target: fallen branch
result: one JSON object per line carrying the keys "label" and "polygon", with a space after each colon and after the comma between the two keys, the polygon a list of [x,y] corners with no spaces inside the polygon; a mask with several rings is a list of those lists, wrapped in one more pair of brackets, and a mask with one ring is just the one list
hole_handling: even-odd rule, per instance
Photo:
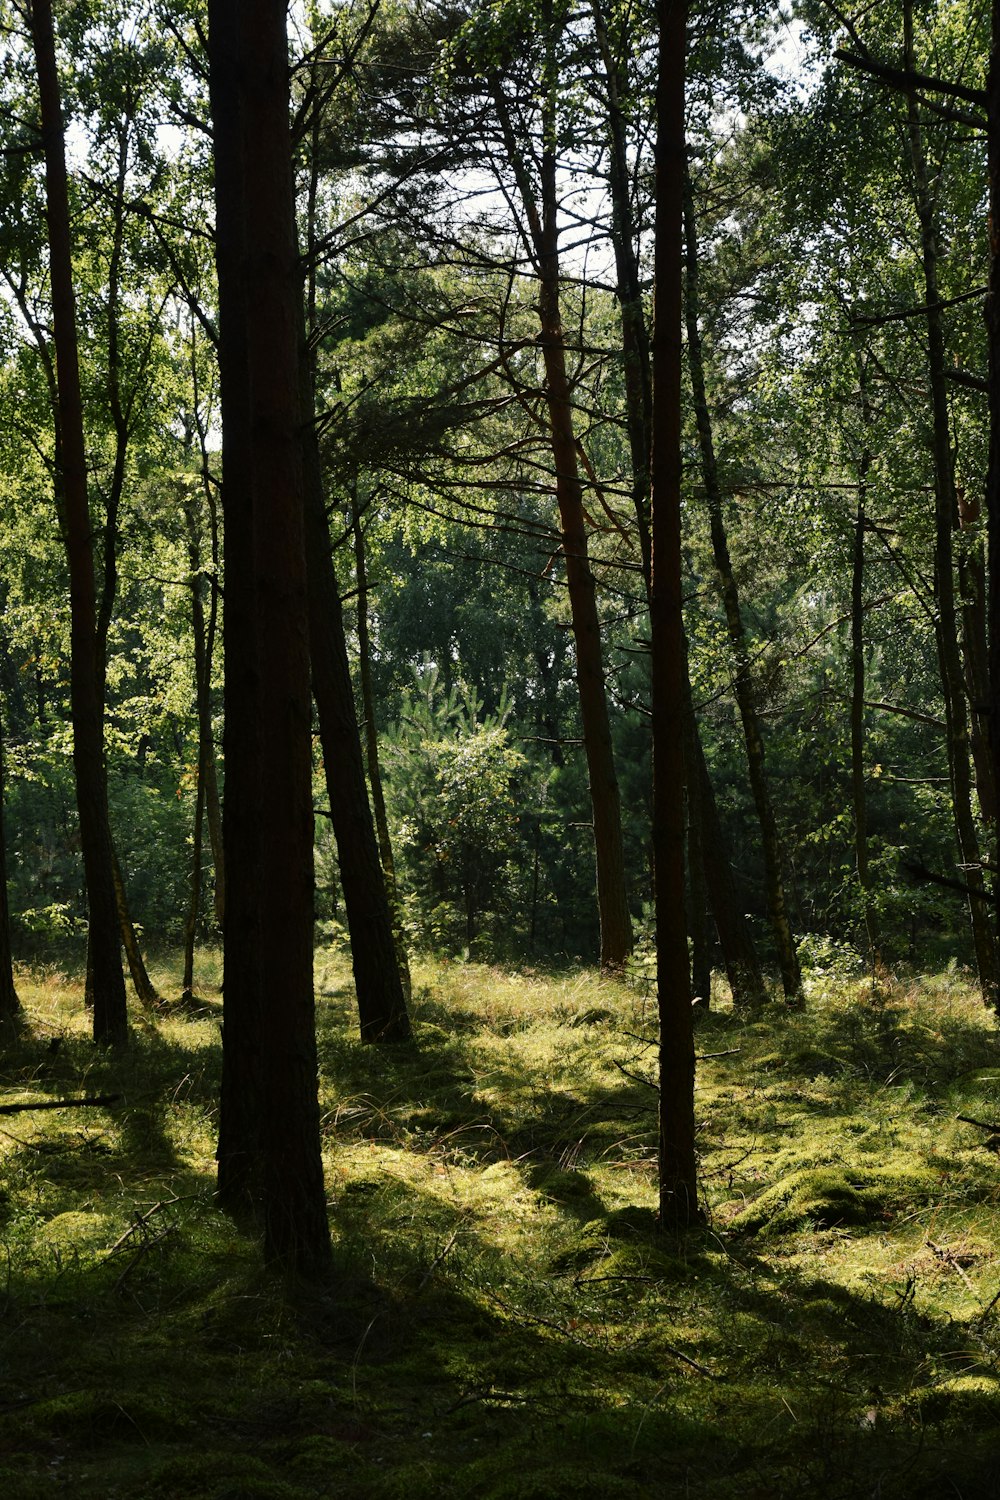
{"label": "fallen branch", "polygon": [[105,1258],[109,1259],[122,1248],[138,1233],[144,1233],[149,1221],[164,1208],[172,1206],[183,1200],[177,1195],[168,1200],[160,1200],[144,1213],[134,1213],[133,1221],[129,1227],[108,1251]]}
{"label": "fallen branch", "polygon": [[632,1073],[616,1060],[612,1060],[615,1067],[627,1078],[631,1081],[654,1091],[659,1092],[659,1085],[653,1080],[638,1074]]}
{"label": "fallen branch", "polygon": [[0,1115],[9,1115],[21,1112],[83,1107],[97,1107],[104,1106],[117,1102],[123,1097],[119,1094],[87,1096],[75,1099],[50,1100],[30,1103],[0,1105]]}
{"label": "fallen branch", "polygon": [[982,1121],[962,1115],[957,1115],[956,1120],[993,1134],[1000,1135],[1000,1123]]}
{"label": "fallen branch", "polygon": [[720,1380],[724,1378],[721,1374],[700,1363],[684,1353],[673,1345],[658,1342],[656,1346],[657,1352],[663,1350],[701,1374],[713,1380]]}

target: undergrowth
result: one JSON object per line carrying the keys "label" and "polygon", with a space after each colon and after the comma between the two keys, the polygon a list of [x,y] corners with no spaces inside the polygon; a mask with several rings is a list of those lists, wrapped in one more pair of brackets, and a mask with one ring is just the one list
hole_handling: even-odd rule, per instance
{"label": "undergrowth", "polygon": [[[1000,1121],[1000,1053],[995,1025],[956,974],[869,990],[846,979],[814,983],[806,1011],[740,1018],[724,1005],[698,1018],[698,1113],[705,1226],[681,1238],[661,1236],[656,1227],[653,1006],[641,989],[583,974],[511,974],[463,964],[416,968],[413,1044],[384,1050],[359,1044],[349,968],[333,953],[317,959],[322,1122],[336,1272],[328,1289],[297,1294],[261,1270],[256,1246],[215,1208],[212,1195],[220,1046],[218,989],[193,1006],[134,1016],[134,1041],[120,1058],[89,1042],[80,984],[55,972],[19,976],[27,1023],[0,1051],[0,1103],[116,1093],[114,1104],[0,1116],[0,1494],[26,1500],[63,1488],[80,1497],[312,1500],[325,1496],[538,1500],[597,1497],[988,1496],[999,1495],[1000,1134],[960,1120]],[[157,975],[166,994],[180,991],[176,973]]]}

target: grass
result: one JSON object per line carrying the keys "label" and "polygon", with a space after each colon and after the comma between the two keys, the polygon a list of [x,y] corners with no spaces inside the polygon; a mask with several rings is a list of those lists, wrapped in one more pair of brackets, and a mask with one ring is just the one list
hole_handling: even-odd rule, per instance
{"label": "grass", "polygon": [[[1000,1047],[995,1026],[958,974],[883,986],[877,996],[845,979],[815,978],[807,1011],[743,1020],[724,1006],[698,1020],[698,1106],[706,1227],[679,1239],[656,1234],[652,1005],[639,989],[584,973],[517,975],[464,964],[416,967],[415,1044],[384,1051],[358,1043],[349,967],[339,955],[317,958],[323,1132],[337,1275],[328,1290],[298,1296],[261,1270],[255,1246],[212,1204],[219,1055],[219,991],[206,983],[204,1005],[136,1021],[127,1056],[104,1055],[89,1043],[79,983],[56,972],[20,975],[28,1026],[0,1052],[2,1103],[115,1091],[117,1105],[0,1117],[0,1494],[30,1500],[62,1487],[81,1497],[315,1500],[319,1497],[545,1497],[916,1497],[1000,1495],[1000,1180],[993,1137],[955,1117],[1000,1121]],[[155,975],[166,993],[180,992],[177,973]]]}

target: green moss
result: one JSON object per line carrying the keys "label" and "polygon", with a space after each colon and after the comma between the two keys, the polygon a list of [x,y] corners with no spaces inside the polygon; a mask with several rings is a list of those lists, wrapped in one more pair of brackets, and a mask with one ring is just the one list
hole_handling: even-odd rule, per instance
{"label": "green moss", "polygon": [[593,1184],[585,1173],[575,1170],[563,1170],[551,1164],[543,1163],[531,1167],[527,1173],[528,1183],[547,1201],[572,1205],[593,1203],[595,1196]]}
{"label": "green moss", "polygon": [[[357,1043],[347,959],[328,958],[324,981],[338,996],[318,1009],[324,1144],[337,1269],[330,1290],[304,1298],[261,1267],[258,1244],[214,1208],[211,1193],[219,1068],[218,1021],[181,1013],[155,1017],[125,1057],[95,1054],[79,1015],[80,987],[24,995],[40,1008],[10,1065],[12,1079],[38,1079],[52,1034],[64,1036],[54,1090],[114,1091],[144,1102],[99,1119],[37,1114],[0,1139],[0,1189],[11,1209],[0,1236],[0,1460],[15,1477],[0,1484],[4,1500],[33,1500],[57,1481],[81,1500],[129,1494],[160,1500],[366,1500],[621,1496],[866,1495],[891,1479],[895,1500],[950,1493],[994,1493],[996,1319],[980,1317],[996,1290],[1000,1200],[996,1158],[955,1114],[996,1118],[995,1019],[961,989],[899,988],[881,1015],[830,981],[819,1004],[792,1016],[777,1008],[750,1022],[723,1009],[698,1017],[698,1124],[707,1225],[683,1236],[661,1234],[656,1220],[655,1099],[627,1076],[648,1070],[649,1005],[625,986],[588,975],[514,976],[466,965],[424,970],[416,1014],[420,1046],[383,1052]],[[130,1224],[135,1233],[114,1255],[106,1253]]]}
{"label": "green moss", "polygon": [[942,1188],[938,1175],[918,1169],[884,1172],[863,1168],[822,1167],[793,1171],[758,1196],[730,1219],[730,1227],[745,1233],[782,1233],[807,1225],[822,1228],[867,1225],[890,1220],[895,1213],[917,1203],[929,1203]]}
{"label": "green moss", "polygon": [[181,1408],[176,1392],[161,1388],[157,1391],[95,1390],[74,1391],[36,1404],[22,1419],[36,1433],[47,1433],[61,1440],[80,1443],[86,1446],[99,1446],[110,1440],[148,1442],[154,1439],[174,1437],[189,1431],[192,1425],[190,1415]]}
{"label": "green moss", "polygon": [[303,1487],[276,1476],[267,1462],[249,1455],[225,1452],[191,1453],[169,1460],[157,1468],[150,1479],[147,1494],[170,1500],[181,1500],[184,1496],[197,1500],[315,1500],[315,1487]]}
{"label": "green moss", "polygon": [[604,1469],[597,1473],[592,1468],[564,1460],[557,1463],[532,1463],[530,1454],[524,1452],[517,1463],[497,1457],[467,1467],[461,1474],[462,1488],[456,1493],[481,1495],[484,1500],[640,1500],[650,1492],[635,1482]]}
{"label": "green moss", "polygon": [[995,1377],[979,1375],[953,1377],[917,1397],[921,1421],[934,1425],[954,1427],[970,1435],[997,1431],[1000,1427],[1000,1383]]}

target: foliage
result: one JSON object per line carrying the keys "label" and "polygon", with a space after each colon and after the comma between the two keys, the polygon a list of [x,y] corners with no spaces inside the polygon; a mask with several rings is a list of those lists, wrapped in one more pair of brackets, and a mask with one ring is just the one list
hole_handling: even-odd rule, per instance
{"label": "foliage", "polygon": [[386,766],[396,810],[398,847],[406,862],[416,901],[414,916],[419,935],[448,951],[463,925],[467,949],[472,949],[484,911],[498,917],[509,911],[517,885],[515,855],[519,845],[519,810],[528,801],[522,784],[528,763],[511,742],[504,723],[507,713],[503,700],[496,715],[483,715],[483,703],[460,684],[445,691],[436,668],[428,663],[416,676],[414,692],[404,699],[399,726],[387,739]]}

